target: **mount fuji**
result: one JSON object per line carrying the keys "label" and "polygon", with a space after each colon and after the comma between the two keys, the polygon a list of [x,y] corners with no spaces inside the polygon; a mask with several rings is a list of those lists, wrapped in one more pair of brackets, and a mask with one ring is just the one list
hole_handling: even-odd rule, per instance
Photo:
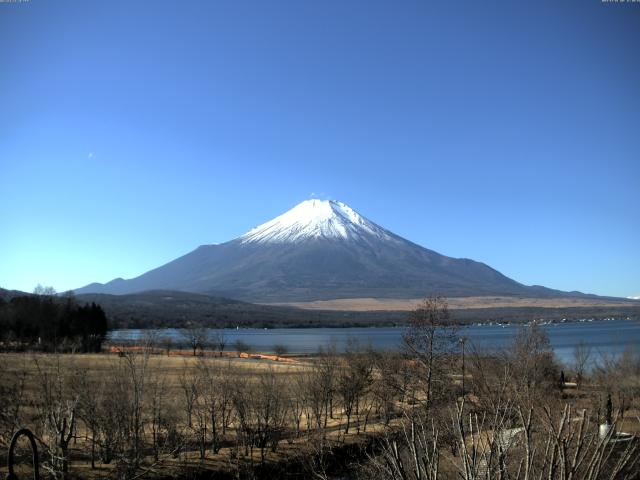
{"label": "mount fuji", "polygon": [[285,213],[253,229],[236,239],[218,245],[204,245],[177,259],[132,279],[116,279],[104,284],[94,283],[76,290],[77,294],[90,293],[127,294],[151,290],[174,290],[228,297],[254,302],[283,302],[359,298],[415,298],[427,295],[440,295],[453,297],[490,295],[540,297],[567,296],[567,293],[536,286],[526,286],[511,279],[485,264],[469,259],[448,257],[411,242],[372,222],[342,202],[312,199],[301,203]]}

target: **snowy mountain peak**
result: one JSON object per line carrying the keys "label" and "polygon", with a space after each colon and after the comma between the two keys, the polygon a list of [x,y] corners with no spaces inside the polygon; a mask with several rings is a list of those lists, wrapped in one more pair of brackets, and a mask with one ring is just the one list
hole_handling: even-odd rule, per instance
{"label": "snowy mountain peak", "polygon": [[386,230],[365,218],[344,203],[332,200],[311,199],[304,201],[285,213],[251,230],[239,238],[242,243],[284,243],[323,238],[332,239],[355,239],[372,238],[389,240],[394,237]]}

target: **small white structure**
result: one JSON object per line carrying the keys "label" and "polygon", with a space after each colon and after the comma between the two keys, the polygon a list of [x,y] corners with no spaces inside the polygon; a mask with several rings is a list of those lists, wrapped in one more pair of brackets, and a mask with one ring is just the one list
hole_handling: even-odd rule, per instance
{"label": "small white structure", "polygon": [[612,425],[607,423],[603,423],[605,424],[600,424],[599,429],[599,437],[602,439],[608,436],[612,428]]}
{"label": "small white structure", "polygon": [[611,432],[613,425],[606,423],[599,425],[599,435],[600,439],[604,439],[611,435],[607,443],[615,443],[626,442],[630,441],[636,437],[633,434],[624,432]]}

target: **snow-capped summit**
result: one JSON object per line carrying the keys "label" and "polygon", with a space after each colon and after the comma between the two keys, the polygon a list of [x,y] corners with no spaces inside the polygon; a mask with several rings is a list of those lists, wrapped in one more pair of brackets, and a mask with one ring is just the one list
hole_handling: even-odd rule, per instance
{"label": "snow-capped summit", "polygon": [[355,239],[374,238],[384,240],[392,240],[394,236],[386,230],[362,216],[346,204],[339,201],[312,199],[304,201],[285,213],[249,231],[238,239],[243,243],[279,243],[298,242],[311,239]]}

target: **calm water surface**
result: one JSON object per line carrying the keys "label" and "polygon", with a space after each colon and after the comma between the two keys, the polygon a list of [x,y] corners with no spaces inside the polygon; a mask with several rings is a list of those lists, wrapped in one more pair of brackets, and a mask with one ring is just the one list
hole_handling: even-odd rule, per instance
{"label": "calm water surface", "polygon": [[[290,353],[315,353],[319,347],[334,344],[340,350],[344,349],[350,339],[356,339],[360,344],[369,345],[377,349],[395,349],[400,347],[402,335],[405,329],[401,327],[386,327],[384,328],[320,328],[298,329],[285,328],[273,329],[224,329],[227,344],[231,350],[235,341],[239,339],[251,346],[255,351],[268,352],[272,351],[274,345],[279,344],[286,346]],[[572,361],[574,347],[580,342],[584,342],[592,347],[593,357],[601,355],[620,355],[628,345],[640,347],[640,321],[630,320],[601,321],[549,324],[542,327],[548,332],[551,344],[558,359],[565,362]],[[508,346],[521,327],[513,325],[476,325],[460,328],[459,335],[468,337],[468,345],[474,345],[480,348],[497,349]],[[134,341],[143,337],[147,331],[143,330],[117,330],[110,333],[110,341]],[[162,338],[170,337],[177,344],[185,341],[180,331],[175,329],[154,330]]]}

